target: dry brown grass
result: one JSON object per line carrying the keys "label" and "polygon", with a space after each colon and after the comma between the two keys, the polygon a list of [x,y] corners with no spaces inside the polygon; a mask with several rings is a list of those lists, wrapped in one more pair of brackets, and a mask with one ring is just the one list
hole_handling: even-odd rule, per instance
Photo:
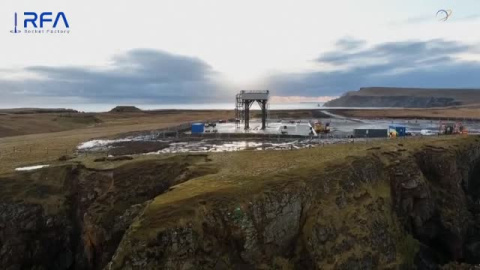
{"label": "dry brown grass", "polygon": [[433,119],[444,119],[453,118],[461,120],[462,119],[476,119],[480,120],[480,108],[475,106],[466,106],[468,107],[448,108],[424,109],[405,109],[401,108],[383,109],[363,109],[359,110],[353,109],[331,110],[331,112],[337,114],[349,117],[362,118],[416,118],[420,119],[424,118]]}
{"label": "dry brown grass", "polygon": [[164,111],[150,111],[130,113],[78,113],[74,112],[50,113],[28,113],[28,111],[21,113],[0,113],[0,138],[4,137],[33,134],[56,132],[89,127],[103,127],[145,124],[153,124],[165,117],[167,121],[182,121],[185,117],[189,119],[200,117],[199,119],[206,115],[210,117],[217,117],[219,119],[233,116],[233,112],[223,111],[188,111],[166,110]]}
{"label": "dry brown grass", "polygon": [[0,138],[2,137],[24,135],[38,133],[56,132],[92,126],[102,121],[93,114],[69,113],[31,113],[27,114],[0,114]]}
{"label": "dry brown grass", "polygon": [[232,112],[222,111],[169,111],[171,112],[150,114],[144,113],[120,114],[100,114],[96,116],[103,122],[91,126],[64,131],[16,136],[0,138],[0,174],[13,171],[17,167],[33,164],[48,163],[58,159],[61,155],[70,154],[74,152],[79,143],[96,138],[108,137],[127,132],[159,129],[180,124],[186,122],[213,119],[221,119],[231,117]]}
{"label": "dry brown grass", "polygon": [[[48,163],[57,160],[60,156],[73,153],[79,143],[96,138],[108,137],[123,133],[135,131],[152,130],[177,125],[184,122],[213,119],[224,119],[233,117],[233,111],[179,111],[172,110],[144,113],[110,113],[94,114],[95,119],[99,119],[94,123],[78,121],[76,118],[60,117],[56,114],[0,115],[0,126],[16,127],[22,126],[31,133],[43,133],[0,138],[0,173],[11,172],[14,168],[33,164]],[[447,110],[434,109],[426,110],[377,110],[373,111],[361,110],[346,110],[340,113],[355,117],[423,117],[439,115],[443,118],[463,115],[480,119],[480,110],[472,108],[459,108]],[[52,132],[48,125],[55,117],[61,119],[53,122],[64,123],[58,126],[62,129],[71,129],[60,131]],[[290,162],[285,159],[278,162]]]}
{"label": "dry brown grass", "polygon": [[[396,139],[349,144],[329,145],[322,147],[289,151],[250,151],[219,153],[208,154],[213,164],[219,169],[218,173],[203,176],[176,186],[174,190],[156,197],[144,214],[150,218],[133,225],[139,238],[150,237],[156,233],[158,229],[168,226],[182,219],[182,215],[189,213],[203,200],[212,202],[226,198],[235,198],[240,201],[273,184],[288,181],[297,181],[303,179],[310,179],[328,167],[337,164],[344,164],[350,157],[365,157],[369,154],[376,153],[380,156],[384,152],[397,152],[401,155],[410,155],[426,145],[448,148],[455,147],[456,144],[468,144],[478,140],[478,136],[438,136],[420,138]],[[399,148],[406,149],[406,152],[398,152]],[[385,193],[387,189],[375,191]]]}

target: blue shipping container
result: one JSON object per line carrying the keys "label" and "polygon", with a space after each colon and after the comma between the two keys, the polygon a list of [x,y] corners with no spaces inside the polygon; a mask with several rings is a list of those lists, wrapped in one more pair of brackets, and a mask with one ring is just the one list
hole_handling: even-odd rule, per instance
{"label": "blue shipping container", "polygon": [[397,136],[401,137],[406,136],[406,127],[404,126],[389,126],[389,129],[392,130],[392,129],[396,131],[397,132]]}
{"label": "blue shipping container", "polygon": [[193,123],[191,127],[191,130],[192,134],[197,133],[204,133],[204,124],[202,123]]}

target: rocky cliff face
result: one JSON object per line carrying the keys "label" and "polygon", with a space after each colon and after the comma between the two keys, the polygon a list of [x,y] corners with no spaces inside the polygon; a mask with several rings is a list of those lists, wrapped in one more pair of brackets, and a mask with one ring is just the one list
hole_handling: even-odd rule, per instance
{"label": "rocky cliff face", "polygon": [[478,104],[480,101],[479,89],[439,89],[417,88],[376,87],[365,87],[355,91],[350,91],[338,98],[325,103],[325,107],[393,107],[416,108],[422,108],[443,107],[474,104]]}
{"label": "rocky cliff face", "polygon": [[[195,161],[180,162],[176,160],[169,162],[125,165],[109,171],[93,171],[80,167],[65,168],[64,198],[59,209],[45,208],[46,203],[18,202],[0,203],[0,268],[73,269],[219,269],[411,269],[439,269],[443,264],[446,269],[470,269],[469,264],[477,264],[480,257],[479,191],[480,187],[480,138],[469,138],[439,145],[427,144],[418,148],[408,148],[401,144],[368,149],[362,157],[354,156],[324,164],[300,167],[266,174],[260,178],[242,185],[226,185],[214,192],[205,192],[192,187],[191,178],[216,172],[205,168],[191,169]],[[197,186],[214,185],[226,175],[213,175],[209,178],[196,178]],[[241,181],[233,178],[225,181]]]}
{"label": "rocky cliff face", "polygon": [[1,233],[0,238],[1,247],[0,254],[0,264],[3,269],[27,269],[36,268],[43,269],[39,266],[47,266],[53,269],[67,269],[72,265],[73,259],[73,253],[71,248],[72,238],[71,239],[72,228],[66,218],[55,215],[47,215],[41,206],[33,204],[23,204],[1,203],[0,210],[1,215],[0,226]]}
{"label": "rocky cliff face", "polygon": [[[54,167],[38,172],[28,173],[0,179],[1,184],[11,187],[16,186],[18,190],[13,189],[8,197],[3,197],[0,206],[0,269],[102,269],[110,260],[125,232],[133,220],[143,209],[149,200],[162,193],[172,186],[209,171],[201,168],[197,171],[191,169],[198,157],[183,157],[157,161],[136,162],[134,166],[128,164],[114,169],[97,171],[88,169],[81,165]],[[23,190],[31,187],[31,191],[39,194],[25,194]],[[55,181],[46,181],[51,178]]]}
{"label": "rocky cliff face", "polygon": [[478,238],[478,232],[477,228],[479,224],[475,221],[478,211],[475,207],[478,194],[476,188],[480,182],[479,167],[480,149],[475,147],[450,151],[444,148],[428,147],[415,154],[415,159],[409,162],[411,170],[405,170],[405,165],[397,165],[391,171],[392,194],[394,199],[394,209],[397,216],[404,226],[414,237],[420,241],[420,251],[416,258],[416,264],[424,269],[436,269],[438,264],[445,264],[451,261],[458,261],[472,263],[477,263],[479,253],[475,245]]}
{"label": "rocky cliff face", "polygon": [[[404,268],[437,269],[441,265],[454,261],[474,263],[478,255],[478,225],[475,221],[476,189],[479,183],[478,164],[480,157],[480,142],[473,147],[457,149],[427,147],[411,156],[400,145],[396,151],[370,155],[362,160],[356,159],[330,166],[327,170],[311,171],[308,175],[291,172],[285,181],[275,181],[268,187],[240,199],[233,196],[226,196],[220,203],[206,206],[201,204],[206,198],[196,197],[182,203],[197,205],[187,216],[163,207],[156,207],[153,201],[127,232],[107,269],[210,269],[253,268],[278,269],[393,269]],[[156,211],[161,217],[163,210],[174,216],[180,214],[180,218],[152,227],[151,211]],[[210,200],[215,200],[215,194],[209,194]]]}
{"label": "rocky cliff face", "polygon": [[444,107],[461,105],[463,104],[453,98],[441,97],[426,97],[404,96],[368,96],[346,95],[330,101],[324,104],[325,107],[390,107],[413,108],[423,108]]}
{"label": "rocky cliff face", "polygon": [[[204,208],[199,206],[191,215],[158,230],[150,237],[138,237],[135,229],[131,228],[122,242],[108,269],[156,269],[229,269],[237,267],[248,269],[260,268],[271,269],[312,269],[316,268],[363,269],[371,269],[380,266],[394,268],[399,265],[407,265],[412,262],[414,254],[408,248],[410,240],[390,211],[388,183],[383,181],[386,176],[378,159],[370,157],[367,162],[352,161],[352,167],[333,169],[324,174],[315,175],[310,179],[299,179],[276,184],[264,191],[250,196],[240,201],[233,197],[228,197],[232,202],[224,202]],[[337,182],[340,173],[342,181]],[[205,198],[196,198],[201,201]]]}

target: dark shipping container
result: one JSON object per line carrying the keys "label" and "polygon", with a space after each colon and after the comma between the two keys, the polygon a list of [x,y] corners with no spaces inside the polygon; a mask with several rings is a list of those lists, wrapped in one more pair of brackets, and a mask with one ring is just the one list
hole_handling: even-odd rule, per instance
{"label": "dark shipping container", "polygon": [[357,138],[375,138],[388,137],[388,130],[386,129],[354,129],[354,137]]}

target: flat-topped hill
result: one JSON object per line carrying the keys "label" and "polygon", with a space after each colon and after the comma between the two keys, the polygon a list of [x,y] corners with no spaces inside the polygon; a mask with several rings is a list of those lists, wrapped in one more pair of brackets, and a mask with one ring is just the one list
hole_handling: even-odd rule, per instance
{"label": "flat-topped hill", "polygon": [[326,107],[395,107],[418,108],[445,107],[480,104],[480,89],[438,89],[416,88],[403,88],[381,87],[369,87],[354,91],[348,92],[339,98],[325,103]]}
{"label": "flat-topped hill", "polygon": [[125,113],[138,112],[142,112],[142,110],[134,106],[117,106],[110,111],[110,112],[115,113]]}

